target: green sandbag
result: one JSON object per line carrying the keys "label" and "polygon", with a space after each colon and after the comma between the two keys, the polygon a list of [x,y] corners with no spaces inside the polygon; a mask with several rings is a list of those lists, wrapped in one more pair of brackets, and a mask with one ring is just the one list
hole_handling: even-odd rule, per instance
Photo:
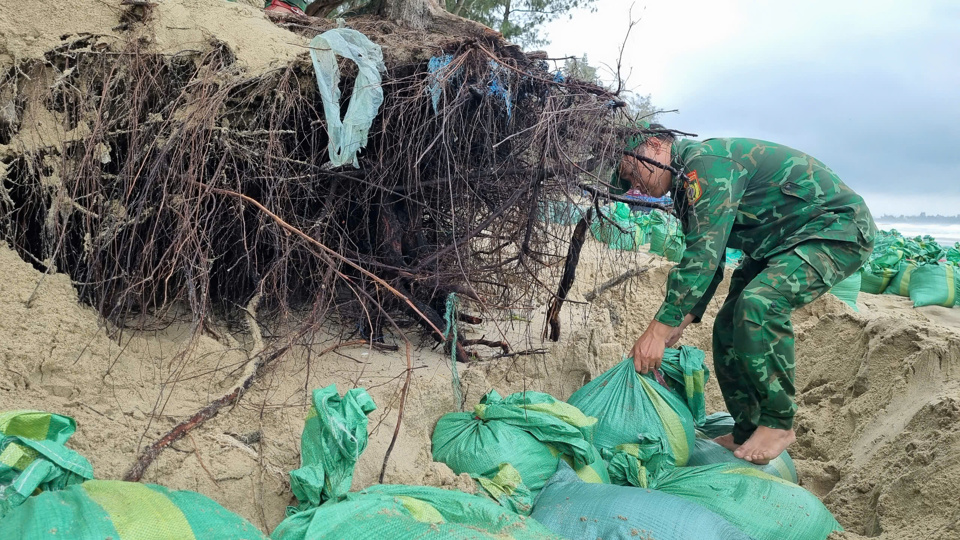
{"label": "green sandbag", "polygon": [[75,431],[74,419],[64,416],[36,411],[9,411],[0,413],[0,518],[11,512],[38,491],[60,490],[93,478],[93,468],[83,456],[63,445]]}
{"label": "green sandbag", "polygon": [[533,502],[533,497],[528,487],[523,483],[520,473],[508,463],[502,463],[497,474],[490,478],[479,476],[472,476],[483,491],[482,493],[500,505],[520,515],[529,516]]}
{"label": "green sandbag", "polygon": [[649,218],[646,214],[631,212],[629,206],[624,203],[618,202],[602,209],[603,218],[595,218],[590,225],[591,234],[599,241],[606,244],[611,249],[630,251],[635,251],[646,242],[646,238]]}
{"label": "green sandbag", "polygon": [[341,399],[334,384],[322,389],[315,389],[312,394],[312,405],[306,418],[301,440],[301,468],[290,472],[291,488],[300,503],[300,510],[313,508],[330,499],[336,499],[347,493],[351,486],[355,465],[368,442],[367,429],[367,415],[377,408],[367,392],[361,388],[350,389]]}
{"label": "green sandbag", "polygon": [[957,270],[953,265],[945,264],[928,264],[917,267],[914,271],[909,282],[909,296],[914,303],[914,307],[918,307],[934,305],[948,307],[953,307],[960,296],[960,279],[956,276]]}
{"label": "green sandbag", "polygon": [[682,257],[685,246],[685,239],[679,223],[674,217],[655,209],[650,214],[650,253],[667,257],[671,262],[678,262]]}
{"label": "green sandbag", "polygon": [[0,538],[24,540],[44,540],[52,538],[62,538],[71,540],[116,539],[185,540],[249,540],[266,539],[257,528],[239,516],[228,511],[212,500],[200,494],[188,491],[172,491],[157,485],[128,482],[91,480],[79,485],[73,485],[59,491],[47,491],[31,497],[0,521]]}
{"label": "green sandbag", "polygon": [[[313,393],[313,407],[308,415],[302,439],[302,467],[290,474],[300,473],[299,506],[288,508],[288,517],[278,525],[270,537],[274,540],[296,540],[374,538],[386,538],[390,540],[411,540],[425,538],[506,539],[529,540],[558,538],[532,520],[523,517],[484,497],[429,487],[397,485],[379,485],[357,492],[346,492],[357,459],[367,444],[367,414],[375,408],[373,402],[363,389],[350,390],[342,399],[337,395],[334,386]],[[505,495],[518,501],[525,487],[509,481],[509,471],[494,480],[506,488]],[[539,402],[531,402],[532,407],[547,406]]]}
{"label": "green sandbag", "polygon": [[596,419],[585,415],[575,407],[538,392],[522,392],[502,398],[494,390],[485,395],[472,413],[451,413],[443,416],[436,425],[432,438],[433,459],[445,463],[457,474],[463,473],[490,478],[495,476],[503,463],[510,463],[520,474],[524,483],[534,495],[555,472],[560,460],[568,460],[586,481],[610,483],[598,451],[591,443]]}
{"label": "green sandbag", "polygon": [[751,463],[736,457],[732,451],[711,440],[698,438],[695,442],[695,446],[687,465],[692,467],[728,463],[736,463],[742,466],[755,469],[792,483],[798,483],[798,477],[794,463],[789,454],[785,451],[765,465],[759,465]]}
{"label": "green sandbag", "polygon": [[69,417],[47,412],[28,410],[13,410],[0,412],[0,433],[4,436],[17,436],[35,440],[43,440],[63,444],[75,433],[75,421]]}
{"label": "green sandbag", "polygon": [[884,294],[890,294],[909,297],[909,284],[912,278],[912,274],[917,269],[917,264],[912,262],[904,262],[899,265],[896,276],[893,278],[884,292]]}
{"label": "green sandbag", "polygon": [[376,485],[358,492],[348,493],[342,502],[331,501],[317,508],[294,514],[283,521],[271,535],[272,540],[363,539],[414,540],[425,538],[445,538],[471,540],[494,539],[535,540],[556,540],[560,538],[534,520],[516,514],[485,498],[456,491],[430,487],[397,485]]}
{"label": "green sandbag", "polygon": [[749,536],[738,529],[717,514],[699,505],[671,495],[653,490],[582,482],[570,468],[561,465],[555,476],[545,486],[536,500],[531,517],[562,537],[573,539],[601,539],[712,540],[749,540]]}
{"label": "green sandbag", "polygon": [[649,487],[699,504],[713,511],[756,540],[825,540],[833,531],[843,531],[830,512],[817,497],[802,487],[752,468],[736,464],[720,464],[698,467],[677,467],[665,474],[650,479]]}
{"label": "green sandbag", "polygon": [[869,294],[882,294],[888,287],[893,278],[897,275],[898,271],[892,268],[877,268],[867,265],[861,271],[861,284],[860,291]]}
{"label": "green sandbag", "polygon": [[672,391],[685,402],[694,420],[695,425],[700,425],[706,421],[706,402],[705,389],[709,376],[709,371],[705,361],[705,353],[696,347],[688,346],[682,346],[678,348],[669,348],[665,350],[661,365],[661,369],[667,383]]}
{"label": "green sandbag", "polygon": [[[597,447],[610,450],[622,444],[635,444],[650,440],[662,440],[668,442],[669,454],[677,465],[685,465],[694,444],[695,419],[687,402],[683,396],[687,390],[674,392],[658,383],[652,374],[640,375],[635,371],[632,359],[626,359],[590,382],[572,395],[568,401],[586,414],[599,418],[594,435],[594,443]],[[682,351],[692,355],[694,348],[682,348],[665,350],[664,364],[673,363],[679,364]]]}
{"label": "green sandbag", "polygon": [[584,210],[578,205],[568,200],[552,200],[548,201],[541,201],[538,206],[540,212],[539,216],[542,221],[568,226],[576,224],[584,215]]}
{"label": "green sandbag", "polygon": [[713,439],[724,435],[732,433],[735,422],[730,414],[726,412],[717,412],[706,416],[705,421],[696,427],[696,436],[699,438]]}
{"label": "green sandbag", "polygon": [[725,412],[718,412],[707,416],[706,421],[697,428],[697,438],[694,449],[688,462],[687,466],[699,466],[723,463],[735,463],[757,469],[769,474],[794,483],[798,483],[798,475],[793,461],[786,450],[766,465],[756,465],[736,457],[733,452],[710,440],[721,436],[731,434],[734,426],[734,421],[731,415]]}
{"label": "green sandbag", "polygon": [[856,311],[859,311],[857,304],[857,300],[862,284],[862,277],[860,272],[858,271],[835,285],[828,291]]}
{"label": "green sandbag", "polygon": [[956,242],[954,246],[946,251],[944,257],[946,261],[954,264],[955,265],[960,265],[960,242]]}

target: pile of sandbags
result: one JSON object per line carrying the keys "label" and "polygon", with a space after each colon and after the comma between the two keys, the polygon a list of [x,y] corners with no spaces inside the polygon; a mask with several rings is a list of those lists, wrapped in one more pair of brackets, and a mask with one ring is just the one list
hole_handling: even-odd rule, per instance
{"label": "pile of sandbags", "polygon": [[[535,494],[530,516],[555,533],[566,538],[618,538],[647,537],[670,540],[683,538],[781,540],[822,540],[841,527],[820,501],[796,483],[796,470],[786,452],[766,466],[753,465],[735,457],[733,453],[709,439],[732,431],[733,423],[729,415],[705,415],[704,387],[708,377],[703,352],[691,347],[666,350],[661,372],[639,375],[628,358],[578,390],[564,407],[544,394],[528,392],[503,398],[489,393],[472,413],[452,413],[441,419],[434,434],[433,458],[476,478],[492,498],[511,510],[526,513],[525,496]],[[491,416],[490,404],[510,409]],[[585,442],[604,458],[597,464],[594,453],[584,449]],[[505,472],[513,473],[512,482],[504,482]],[[606,474],[596,474],[602,462]],[[545,471],[552,470],[549,479],[544,481]],[[528,490],[521,484],[531,482]]]}
{"label": "pile of sandbags", "polygon": [[600,216],[595,217],[590,226],[591,233],[595,239],[606,244],[610,249],[632,251],[638,250],[642,245],[649,244],[651,253],[663,256],[672,262],[678,262],[682,257],[685,246],[684,234],[678,220],[673,216],[659,210],[648,212],[632,212],[628,204],[617,202],[601,208]]}
{"label": "pile of sandbags", "polygon": [[64,445],[76,430],[73,418],[39,411],[9,411],[0,414],[0,538],[26,540],[62,538],[67,540],[145,538],[156,540],[267,540],[256,527],[203,495],[188,491],[172,491],[157,485],[128,482],[93,480],[93,468],[84,457]]}
{"label": "pile of sandbags", "polygon": [[[306,420],[301,442],[301,467],[290,473],[292,489],[300,504],[288,510],[288,517],[271,533],[272,540],[310,540],[322,538],[387,538],[391,540],[410,540],[422,538],[446,538],[540,540],[551,540],[559,538],[535,521],[525,517],[487,497],[430,487],[402,485],[378,485],[355,492],[350,491],[354,467],[367,444],[367,415],[376,408],[366,390],[356,388],[339,397],[335,385],[313,391],[313,403]],[[510,496],[522,490],[504,480],[511,471],[507,470],[486,485],[499,485],[501,495]]]}
{"label": "pile of sandbags", "polygon": [[950,307],[957,305],[960,289],[960,282],[955,277],[960,268],[960,243],[948,249],[944,249],[931,236],[904,237],[895,230],[879,232],[871,257],[861,270],[861,291],[873,294],[891,294],[912,298],[915,307],[934,305]]}

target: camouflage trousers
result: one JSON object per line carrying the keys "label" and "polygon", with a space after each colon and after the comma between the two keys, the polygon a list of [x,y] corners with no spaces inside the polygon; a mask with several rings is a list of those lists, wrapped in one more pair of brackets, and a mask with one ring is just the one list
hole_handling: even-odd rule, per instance
{"label": "camouflage trousers", "polygon": [[856,272],[869,257],[870,242],[809,241],[800,244],[791,250],[762,261],[745,258],[732,277],[729,294],[716,318],[713,334],[713,349],[715,370],[728,410],[735,420],[734,441],[742,444],[760,425],[780,429],[791,429],[797,407],[794,400],[795,344],[791,317],[793,310],[813,301],[839,282]]}

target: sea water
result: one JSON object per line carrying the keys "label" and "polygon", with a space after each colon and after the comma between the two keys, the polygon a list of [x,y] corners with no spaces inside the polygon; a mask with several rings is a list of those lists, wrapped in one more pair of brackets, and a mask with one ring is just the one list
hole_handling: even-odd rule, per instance
{"label": "sea water", "polygon": [[953,247],[956,242],[960,242],[960,223],[945,224],[931,223],[923,223],[903,221],[895,222],[876,222],[879,229],[886,230],[895,229],[906,237],[912,237],[925,235],[929,235],[936,239],[939,244],[945,248]]}

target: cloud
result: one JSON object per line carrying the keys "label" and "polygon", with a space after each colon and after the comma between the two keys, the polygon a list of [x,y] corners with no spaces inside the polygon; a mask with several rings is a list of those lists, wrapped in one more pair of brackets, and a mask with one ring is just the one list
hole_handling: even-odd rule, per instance
{"label": "cloud", "polygon": [[[633,69],[630,81],[643,93],[651,92],[655,105],[681,112],[664,118],[669,125],[705,136],[744,136],[766,139],[798,148],[824,161],[881,211],[960,213],[960,74],[956,59],[960,46],[960,3],[949,0],[908,3],[891,0],[878,0],[870,3],[809,0],[801,4],[784,2],[675,0],[649,4],[624,54],[624,64]],[[556,38],[553,54],[588,54],[592,63],[615,63],[629,2],[604,1],[593,16],[576,16],[569,26],[548,29]]]}

